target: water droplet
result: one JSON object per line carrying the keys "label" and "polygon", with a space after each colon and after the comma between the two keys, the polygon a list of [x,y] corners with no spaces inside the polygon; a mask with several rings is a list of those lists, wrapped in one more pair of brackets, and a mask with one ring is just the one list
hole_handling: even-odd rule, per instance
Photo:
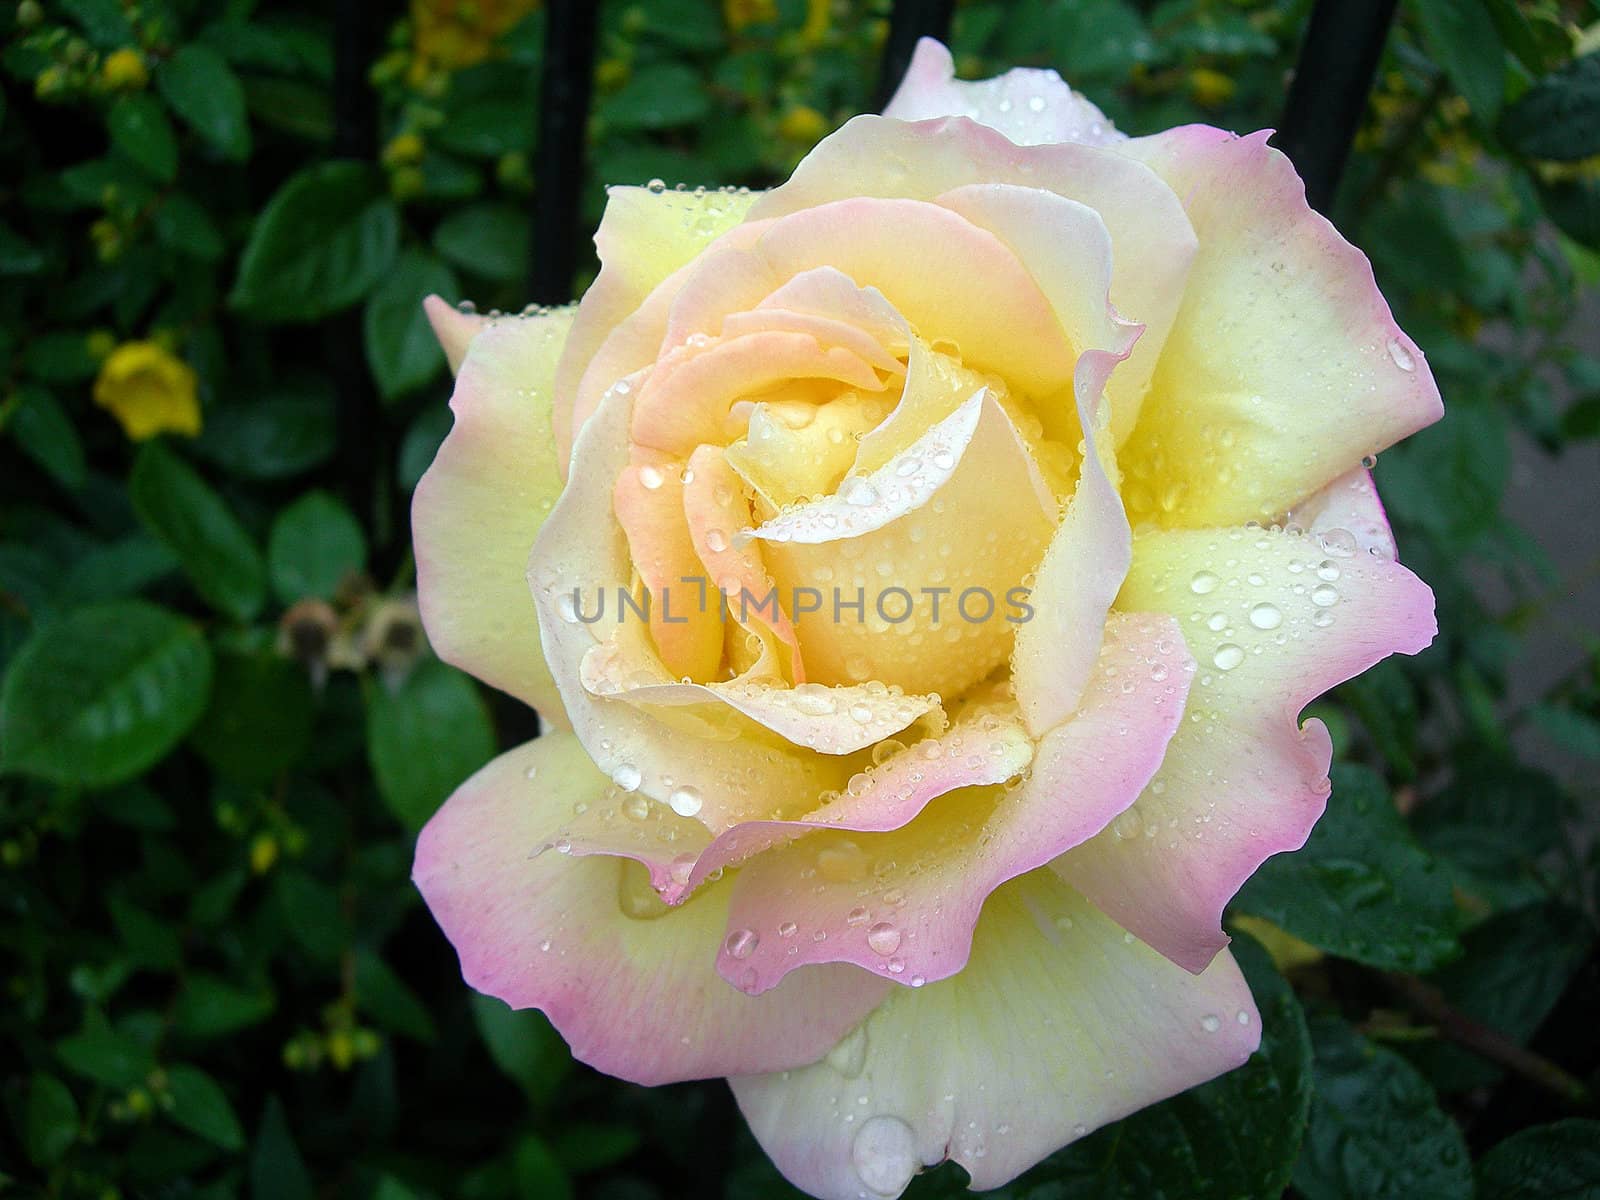
{"label": "water droplet", "polygon": [[1323,609],[1314,613],[1312,617],[1312,624],[1318,628],[1326,628],[1330,626],[1334,623],[1334,617],[1333,612]]}
{"label": "water droplet", "polygon": [[623,798],[621,808],[624,816],[635,821],[645,820],[649,815],[650,807],[648,798],[638,793],[634,793]]}
{"label": "water droplet", "polygon": [[1250,624],[1259,630],[1271,630],[1280,626],[1282,622],[1282,613],[1273,603],[1263,602],[1252,607],[1249,614]]}
{"label": "water droplet", "polygon": [[1190,583],[1191,590],[1196,594],[1208,594],[1216,589],[1220,581],[1217,575],[1209,571],[1200,571],[1195,574]]}
{"label": "water droplet", "polygon": [[1043,112],[1046,105],[1045,99],[1039,95],[1034,95],[1029,98],[1028,103],[1029,110],[1034,113],[1039,113]]}
{"label": "water droplet", "polygon": [[656,467],[647,465],[640,469],[638,475],[640,484],[647,490],[657,490],[662,486],[664,479],[662,472]]}
{"label": "water droplet", "polygon": [[857,906],[849,911],[846,918],[847,924],[852,927],[858,927],[870,920],[870,913],[868,909],[861,906]]}
{"label": "water droplet", "polygon": [[869,947],[876,953],[886,957],[894,953],[901,943],[901,933],[895,926],[887,922],[879,922],[868,929],[867,938]]}
{"label": "water droplet", "polygon": [[1410,350],[1396,337],[1390,337],[1387,343],[1387,349],[1391,358],[1400,369],[1407,372],[1413,372],[1416,366],[1415,359]]}
{"label": "water droplet", "polygon": [[729,543],[727,535],[722,529],[712,528],[705,533],[705,542],[708,550],[714,553],[720,553],[727,550]]}
{"label": "water droplet", "polygon": [[703,801],[701,795],[694,787],[685,786],[675,790],[670,794],[668,802],[673,811],[682,817],[694,817],[701,809]]}
{"label": "water droplet", "polygon": [[725,942],[725,949],[732,958],[741,960],[747,958],[755,949],[759,942],[759,936],[755,931],[748,929],[739,929],[729,934]]}
{"label": "water droplet", "polygon": [[905,1122],[894,1116],[880,1115],[867,1120],[856,1133],[851,1150],[851,1161],[858,1177],[868,1190],[882,1196],[898,1196],[906,1187],[921,1165],[913,1132]]}
{"label": "water droplet", "polygon": [[839,496],[848,504],[855,506],[868,506],[878,502],[879,496],[875,487],[865,478],[858,476],[849,476],[841,484],[838,490]]}
{"label": "water droplet", "polygon": [[1312,589],[1310,596],[1314,604],[1321,608],[1329,608],[1339,601],[1339,591],[1329,583],[1323,583]]}
{"label": "water droplet", "polygon": [[611,773],[611,778],[614,785],[625,792],[634,792],[639,788],[642,782],[642,773],[633,763],[624,762],[617,765]]}
{"label": "water droplet", "polygon": [[1324,581],[1332,582],[1340,578],[1341,573],[1339,567],[1333,561],[1325,559],[1320,562],[1316,569],[1317,576]]}
{"label": "water droplet", "polygon": [[1221,1021],[1219,1017],[1214,1014],[1206,1014],[1201,1018],[1200,1022],[1202,1029],[1209,1033],[1215,1033],[1221,1028]]}
{"label": "water droplet", "polygon": [[1252,1018],[1248,1010],[1240,1009],[1236,1015],[1237,1023],[1241,1026],[1247,1026],[1251,1024]]}
{"label": "water droplet", "polygon": [[529,765],[524,772],[524,778],[530,780],[534,779],[537,775],[538,770],[536,765]]}
{"label": "water droplet", "polygon": [[849,711],[850,716],[859,723],[865,724],[871,721],[873,717],[873,709],[865,703],[857,703],[852,705]]}
{"label": "water droplet", "polygon": [[1112,822],[1112,830],[1115,837],[1121,840],[1131,840],[1140,836],[1143,830],[1144,824],[1142,816],[1136,807],[1130,807],[1118,815]]}
{"label": "water droplet", "polygon": [[1226,671],[1234,669],[1244,660],[1245,652],[1240,646],[1232,643],[1224,643],[1218,647],[1213,656],[1213,663],[1218,669]]}
{"label": "water droplet", "polygon": [[1359,548],[1356,536],[1347,529],[1334,527],[1318,533],[1318,541],[1323,550],[1331,556],[1344,558],[1353,557]]}
{"label": "water droplet", "polygon": [[651,178],[646,185],[647,190],[654,194],[662,194],[667,190],[667,186],[664,180],[657,178]]}

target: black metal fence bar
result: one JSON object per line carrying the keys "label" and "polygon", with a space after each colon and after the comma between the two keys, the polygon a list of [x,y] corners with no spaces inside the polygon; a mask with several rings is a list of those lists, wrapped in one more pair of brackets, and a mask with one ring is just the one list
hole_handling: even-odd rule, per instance
{"label": "black metal fence bar", "polygon": [[579,238],[579,206],[584,180],[584,156],[591,95],[599,4],[592,0],[549,0],[540,95],[539,129],[535,160],[536,182],[529,297],[538,304],[565,304],[570,299],[581,246]]}
{"label": "black metal fence bar", "polygon": [[1396,6],[1396,0],[1317,0],[1305,32],[1295,73],[1273,143],[1289,157],[1304,180],[1309,204],[1320,212],[1328,212],[1365,109]]}
{"label": "black metal fence bar", "polygon": [[910,62],[917,42],[921,37],[929,36],[948,41],[956,0],[896,0],[891,11],[889,30],[884,49],[873,111],[881,111],[892,96]]}

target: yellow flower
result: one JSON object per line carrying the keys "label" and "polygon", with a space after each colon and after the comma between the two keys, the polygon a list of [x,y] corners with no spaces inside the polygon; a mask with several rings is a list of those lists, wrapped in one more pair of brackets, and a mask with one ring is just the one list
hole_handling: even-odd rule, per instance
{"label": "yellow flower", "polygon": [[778,130],[781,136],[792,141],[810,144],[818,140],[828,129],[826,118],[814,108],[804,105],[796,105],[786,110],[778,122]]}
{"label": "yellow flower", "polygon": [[201,430],[201,417],[197,394],[197,377],[191,368],[155,342],[139,341],[121,344],[104,362],[94,387],[94,402],[112,413],[121,424],[129,438],[138,442],[168,431],[194,436]]}
{"label": "yellow flower", "polygon": [[1233,80],[1223,73],[1207,68],[1195,68],[1190,74],[1189,83],[1191,94],[1196,102],[1203,107],[1212,108],[1224,104],[1232,97],[1235,87]]}
{"label": "yellow flower", "polygon": [[1316,963],[1323,959],[1323,952],[1262,918],[1246,915],[1239,915],[1234,918],[1234,924],[1260,942],[1281,972]]}
{"label": "yellow flower", "polygon": [[801,31],[802,40],[810,46],[821,42],[830,29],[830,0],[808,0],[806,19]]}
{"label": "yellow flower", "polygon": [[725,22],[730,30],[738,32],[751,25],[771,22],[776,20],[777,14],[775,0],[724,0],[723,7]]}
{"label": "yellow flower", "polygon": [[112,52],[106,57],[101,66],[101,80],[105,87],[112,90],[140,90],[148,84],[148,72],[142,53],[136,49],[125,47]]}
{"label": "yellow flower", "polygon": [[396,135],[383,150],[382,158],[385,165],[392,167],[413,165],[420,161],[425,153],[425,145],[421,137],[413,131]]}
{"label": "yellow flower", "polygon": [[539,6],[537,0],[412,0],[413,45],[415,57],[413,76],[426,75],[430,66],[453,70],[473,65],[491,56],[498,39]]}

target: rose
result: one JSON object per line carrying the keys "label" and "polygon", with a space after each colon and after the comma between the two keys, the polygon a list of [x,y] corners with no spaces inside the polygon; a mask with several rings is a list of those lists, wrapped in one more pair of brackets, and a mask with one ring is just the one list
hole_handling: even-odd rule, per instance
{"label": "rose", "polygon": [[957,84],[944,47],[925,41],[886,116],[851,120],[769,194],[613,188],[598,236],[602,273],[576,308],[491,320],[430,305],[457,374],[454,427],[416,494],[414,521],[423,620],[440,655],[535,706],[556,731],[500,757],[461,787],[421,835],[414,876],[477,989],[546,1012],[583,1061],[644,1084],[726,1074],[758,1138],[787,1176],[818,1197],[895,1196],[922,1165],[956,1158],[979,1187],[995,1187],[1072,1138],[1241,1063],[1259,1040],[1258,1017],[1218,924],[1224,904],[1267,855],[1300,846],[1326,803],[1331,743],[1304,703],[1392,652],[1418,652],[1433,636],[1432,594],[1400,564],[1363,459],[1439,416],[1439,398],[1418,348],[1395,326],[1363,256],[1307,207],[1293,170],[1264,140],[1195,125],[1129,141],[1049,71]]}

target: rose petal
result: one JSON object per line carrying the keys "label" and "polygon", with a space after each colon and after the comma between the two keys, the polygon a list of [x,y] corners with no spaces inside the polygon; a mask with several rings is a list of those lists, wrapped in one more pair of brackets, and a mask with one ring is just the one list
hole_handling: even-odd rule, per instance
{"label": "rose petal", "polygon": [[1287,523],[1300,525],[1329,552],[1337,555],[1349,552],[1351,548],[1382,558],[1397,558],[1397,547],[1371,473],[1363,467],[1358,467],[1335,480],[1296,506],[1287,516]]}
{"label": "rose petal", "polygon": [[1184,293],[1184,281],[1197,248],[1196,235],[1174,191],[1149,167],[1112,149],[1072,143],[1019,147],[989,127],[959,117],[911,124],[879,117],[856,117],[816,146],[784,185],[765,194],[751,210],[751,220],[770,220],[849,196],[903,197],[929,200],[966,185],[1003,184],[1042,189],[1087,206],[1101,217],[1111,237],[1113,266],[1110,299],[1117,312],[1146,326],[1127,361],[1116,370],[1109,391],[1113,406],[1112,423],[1119,445],[1132,429],[1163,344]]}
{"label": "rose petal", "polygon": [[1375,453],[1440,417],[1439,394],[1419,348],[1398,328],[1373,279],[1369,261],[1305,202],[1302,184],[1285,156],[1267,144],[1265,132],[1242,138],[1204,126],[1188,126],[1126,143],[1122,151],[1146,162],[1174,187],[1200,237],[1200,248],[1136,430],[1119,458],[1128,476],[1122,491],[1134,520],[1193,527],[1270,521]]}
{"label": "rose petal", "polygon": [[1080,359],[1075,390],[1077,412],[1085,448],[1076,489],[1037,570],[1030,598],[1031,618],[1018,626],[1012,658],[1012,675],[1017,700],[1031,733],[1038,736],[1064,722],[1078,705],[1100,650],[1102,632],[1109,611],[1126,576],[1132,553],[1131,530],[1108,473],[1110,430],[1104,427],[1106,411],[1100,400],[1106,376],[1119,364],[1117,355],[1093,351]]}
{"label": "rose petal", "polygon": [[[759,527],[754,535],[766,542],[766,562],[784,597],[796,597],[790,608],[805,656],[808,678],[827,684],[876,679],[911,691],[956,695],[1002,664],[1010,653],[1015,625],[1013,590],[1042,554],[1056,521],[1056,500],[1006,413],[986,392],[980,392],[921,438],[902,458],[867,476],[848,478],[838,494],[791,509]],[[1006,489],[994,486],[1001,479],[1015,481]]]}
{"label": "rose petal", "polygon": [[423,302],[424,311],[445,355],[452,374],[458,373],[471,342],[491,319],[481,314],[465,312],[436,295],[429,295]]}
{"label": "rose petal", "polygon": [[968,1170],[975,1190],[999,1187],[1061,1146],[1112,1121],[1240,1065],[1258,1045],[1260,1021],[1247,986],[1230,956],[1222,955],[1203,976],[1190,976],[1134,940],[1047,873],[1033,872],[997,890],[985,907],[970,965],[960,975],[917,991],[898,989],[821,1061],[800,1071],[730,1080],[741,1108],[765,1151],[794,1184],[822,1200],[896,1197],[917,1170],[951,1158]]}
{"label": "rose petal", "polygon": [[412,521],[421,614],[431,645],[441,658],[537,708],[545,719],[564,726],[562,705],[540,649],[535,612],[524,576],[528,552],[562,488],[550,435],[551,379],[574,313],[568,309],[537,317],[494,320],[472,340],[451,400],[455,423],[413,494]]}
{"label": "rose petal", "polygon": [[1191,664],[1171,618],[1118,616],[1108,623],[1106,642],[1089,689],[1074,719],[1042,738],[1028,779],[1011,792],[962,785],[994,782],[984,771],[988,759],[1010,765],[1008,743],[998,738],[979,749],[970,735],[960,763],[971,775],[931,803],[911,822],[889,832],[853,836],[823,831],[744,863],[735,885],[727,941],[719,957],[719,969],[728,980],[756,993],[776,985],[790,971],[808,964],[845,961],[880,971],[911,985],[947,977],[965,967],[984,899],[1001,883],[1045,864],[1099,832],[1131,805],[1161,764],[1163,751],[1181,719]]}
{"label": "rose petal", "polygon": [[574,859],[552,853],[529,859],[575,804],[596,798],[608,786],[571,734],[551,734],[500,756],[463,785],[420,834],[413,879],[459,956],[467,983],[516,1007],[543,1009],[580,1060],[612,1075],[647,1084],[796,1066],[816,1059],[879,1000],[884,985],[853,967],[799,973],[791,985],[757,1002],[719,980],[711,964],[724,924],[728,886],[708,887],[681,908],[667,909],[648,892],[632,888],[622,859]]}
{"label": "rose petal", "polygon": [[1067,85],[1055,70],[1018,68],[986,80],[966,82],[954,79],[954,62],[949,50],[936,39],[924,37],[918,41],[910,67],[884,111],[884,116],[911,121],[947,116],[965,116],[992,128],[1020,145],[1075,142],[1107,146],[1126,140],[1097,106]]}
{"label": "rose petal", "polygon": [[584,426],[574,447],[572,477],[537,539],[528,562],[528,579],[537,607],[544,648],[572,724],[601,771],[609,775],[625,765],[641,773],[640,790],[663,803],[688,788],[694,800],[681,803],[714,832],[789,804],[801,812],[821,791],[840,786],[842,766],[833,760],[768,739],[740,736],[737,713],[714,714],[730,723],[714,725],[715,737],[683,737],[664,718],[674,710],[647,711],[618,697],[593,695],[583,684],[583,660],[590,649],[639,624],[637,616],[608,602],[604,619],[590,620],[597,596],[628,589],[632,570],[626,539],[611,505],[612,483],[627,466],[632,394],[613,392]]}
{"label": "rose petal", "polygon": [[1123,610],[1168,612],[1177,617],[1201,670],[1189,699],[1189,715],[1167,749],[1166,761],[1135,807],[1145,836],[1121,839],[1105,834],[1066,855],[1055,868],[1115,920],[1190,971],[1201,971],[1227,940],[1220,928],[1221,911],[1245,879],[1270,855],[1300,847],[1326,804],[1331,745],[1320,721],[1297,722],[1305,703],[1392,653],[1417,654],[1435,635],[1432,593],[1402,566],[1370,555],[1332,559],[1311,539],[1261,530],[1155,531],[1135,538],[1133,564],[1117,605]]}
{"label": "rose petal", "polygon": [[590,404],[579,405],[579,384],[604,340],[655,290],[724,233],[742,223],[757,194],[731,191],[658,191],[648,188],[615,186],[607,189],[607,203],[595,240],[602,270],[583,298],[555,383],[554,430],[564,478],[576,429],[592,412],[600,393],[614,381],[649,363],[650,356],[623,368],[599,385]]}

